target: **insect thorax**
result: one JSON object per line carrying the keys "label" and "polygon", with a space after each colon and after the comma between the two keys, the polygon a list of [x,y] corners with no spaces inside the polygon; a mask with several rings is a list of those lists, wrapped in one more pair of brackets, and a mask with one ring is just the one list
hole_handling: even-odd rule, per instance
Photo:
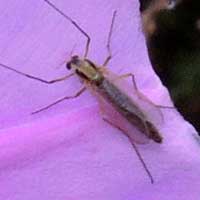
{"label": "insect thorax", "polygon": [[102,71],[101,73],[97,66],[89,60],[87,59],[82,59],[77,56],[73,56],[71,60],[67,65],[68,65],[68,69],[73,69],[75,72],[80,78],[89,82],[96,85],[99,85],[102,81],[104,79],[103,76]]}

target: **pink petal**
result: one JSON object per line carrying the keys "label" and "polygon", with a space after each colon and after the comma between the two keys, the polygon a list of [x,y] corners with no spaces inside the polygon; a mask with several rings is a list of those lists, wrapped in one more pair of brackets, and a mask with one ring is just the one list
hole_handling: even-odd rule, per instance
{"label": "pink petal", "polygon": [[[152,142],[138,147],[156,182],[151,184],[134,151],[127,138],[119,131],[104,122],[99,114],[95,99],[87,93],[78,99],[64,102],[48,110],[37,115],[31,116],[31,112],[54,101],[58,98],[71,94],[79,88],[80,84],[76,78],[70,79],[63,83],[49,86],[21,77],[16,74],[0,68],[0,92],[1,96],[0,121],[1,130],[0,135],[0,199],[6,200],[39,199],[80,200],[89,199],[102,200],[113,199],[117,200],[150,199],[162,200],[169,199],[177,200],[192,199],[199,199],[199,183],[200,173],[199,144],[195,138],[194,129],[183,120],[175,110],[164,110],[165,123],[161,129],[164,139],[163,144],[159,145]],[[22,71],[48,79],[53,79],[67,73],[64,67],[55,68],[68,57],[75,43],[74,53],[82,54],[85,46],[85,38],[70,24],[42,1],[22,1],[4,1],[0,3],[0,30],[1,34],[0,47],[0,61]],[[109,1],[89,0],[82,1],[78,0],[68,1],[54,1],[56,5],[73,18],[91,35],[92,41],[89,58],[97,63],[102,63],[107,54],[105,47],[113,10],[117,9],[117,18],[112,40],[113,59],[109,65],[111,70],[122,73],[131,71],[135,74],[138,86],[143,92],[157,104],[170,104],[168,95],[151,69],[148,58],[139,20],[138,1],[116,0]]]}

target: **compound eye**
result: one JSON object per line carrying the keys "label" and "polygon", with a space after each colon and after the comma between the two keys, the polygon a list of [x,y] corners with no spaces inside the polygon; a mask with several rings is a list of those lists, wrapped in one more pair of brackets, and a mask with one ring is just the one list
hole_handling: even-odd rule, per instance
{"label": "compound eye", "polygon": [[66,67],[69,71],[71,68],[71,62],[69,62],[66,64]]}

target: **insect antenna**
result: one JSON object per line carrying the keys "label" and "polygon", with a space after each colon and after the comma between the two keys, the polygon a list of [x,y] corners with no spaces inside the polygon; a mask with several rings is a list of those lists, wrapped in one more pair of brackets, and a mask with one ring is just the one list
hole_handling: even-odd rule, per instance
{"label": "insect antenna", "polygon": [[66,19],[72,23],[87,39],[86,44],[84,56],[84,58],[86,58],[88,54],[89,49],[90,41],[91,40],[89,35],[78,25],[76,21],[75,21],[70,17],[68,16],[58,8],[51,2],[48,0],[44,0],[44,2],[46,2],[49,6],[55,10]]}

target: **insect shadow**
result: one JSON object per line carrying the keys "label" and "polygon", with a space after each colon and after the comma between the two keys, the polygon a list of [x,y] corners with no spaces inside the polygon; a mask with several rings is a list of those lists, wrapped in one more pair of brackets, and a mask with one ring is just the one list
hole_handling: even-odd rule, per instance
{"label": "insect shadow", "polygon": [[[98,99],[103,120],[123,132],[129,139],[141,163],[152,183],[155,182],[141,155],[135,143],[137,140],[135,137],[133,132],[139,131],[139,137],[141,136],[140,140],[151,139],[157,143],[161,143],[163,139],[156,126],[156,121],[152,118],[158,118],[162,120],[162,114],[158,108],[163,106],[158,106],[153,103],[138,90],[133,74],[129,73],[121,75],[117,75],[108,70],[106,66],[112,58],[112,53],[110,45],[115,20],[117,12],[116,9],[113,13],[111,24],[108,36],[106,48],[107,48],[108,54],[102,66],[98,66],[88,59],[87,58],[89,50],[91,38],[73,19],[64,13],[48,0],[44,0],[47,4],[75,26],[87,39],[83,58],[81,58],[77,55],[73,55],[70,60],[66,64],[66,68],[72,71],[72,73],[50,81],[19,71],[7,65],[0,63],[0,66],[28,78],[36,80],[46,84],[53,84],[67,79],[72,76],[76,75],[82,80],[83,85],[73,96],[66,96],[42,108],[31,113],[34,114],[41,112],[65,100],[77,98],[87,90],[88,88]],[[131,77],[133,85],[130,88],[130,84],[125,86],[123,80],[128,77]]]}

